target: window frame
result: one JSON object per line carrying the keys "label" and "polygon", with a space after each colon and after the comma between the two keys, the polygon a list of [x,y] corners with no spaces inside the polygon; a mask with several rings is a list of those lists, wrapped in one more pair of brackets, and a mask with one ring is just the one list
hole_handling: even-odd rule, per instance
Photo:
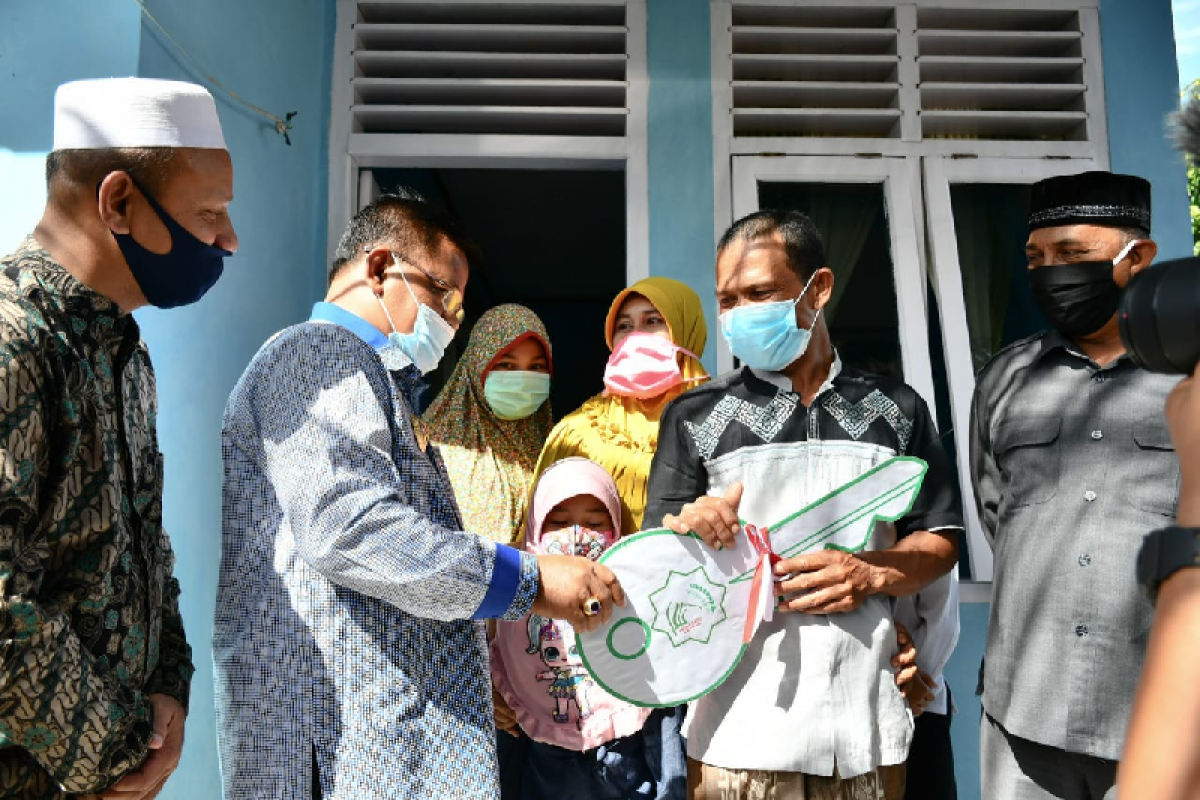
{"label": "window frame", "polygon": [[[351,216],[361,207],[374,181],[370,171],[379,168],[447,168],[587,170],[612,170],[625,172],[626,196],[626,279],[629,284],[649,275],[649,192],[647,120],[648,80],[647,71],[646,0],[588,0],[593,4],[626,7],[627,44],[626,99],[628,114],[624,137],[550,136],[475,134],[365,134],[352,131],[353,78],[354,25],[359,18],[359,0],[337,0],[330,121],[327,250],[330,259]],[[537,5],[571,5],[565,0],[492,0],[498,4]],[[478,4],[478,0],[438,0],[443,4]]]}
{"label": "window frame", "polygon": [[[898,28],[916,30],[918,8],[959,8],[1020,11],[1029,7],[1025,0],[761,0],[710,0],[713,122],[714,243],[735,219],[735,172],[738,162],[745,157],[816,157],[815,163],[830,163],[836,157],[865,160],[894,158],[906,160],[918,176],[913,194],[913,211],[922,267],[921,289],[934,285],[943,327],[943,352],[929,357],[944,357],[951,386],[952,423],[958,431],[965,396],[967,415],[975,381],[968,350],[964,374],[961,353],[951,356],[946,345],[958,335],[966,337],[966,316],[955,244],[953,248],[953,280],[947,277],[946,230],[929,222],[953,217],[939,216],[930,199],[945,213],[949,211],[949,184],[937,181],[1023,182],[1035,174],[1041,176],[1110,168],[1098,0],[1039,0],[1038,9],[1077,11],[1084,44],[1083,80],[1086,86],[1087,141],[1056,142],[921,138],[914,115],[920,112],[915,64],[904,59],[917,57],[910,44],[901,39],[901,73],[902,135],[897,138],[841,138],[801,137],[741,138],[733,136],[732,11],[735,5],[789,6],[889,7],[895,9]],[[964,450],[961,446],[957,465],[963,497],[972,580],[963,582],[960,602],[989,602],[991,594],[992,554],[979,526]],[[723,341],[718,341],[718,362],[723,370],[733,365]],[[939,238],[943,270],[933,269],[934,236]],[[938,281],[957,285],[957,295],[939,287]],[[828,182],[849,182],[851,175],[827,177]],[[958,302],[942,301],[942,297],[958,297]],[[965,347],[965,337],[954,349]],[[933,408],[932,391],[926,398]]]}
{"label": "window frame", "polygon": [[[928,341],[926,284],[921,259],[920,227],[914,213],[921,205],[921,186],[915,160],[910,158],[871,158],[796,156],[774,157],[739,156],[733,159],[733,213],[738,219],[759,209],[758,186],[760,182],[803,183],[852,183],[881,185],[884,195],[895,282],[901,351],[905,380],[934,408],[934,388]],[[733,358],[721,337],[718,354],[719,369],[722,373],[733,368]]]}
{"label": "window frame", "polygon": [[929,157],[923,160],[924,184],[928,218],[951,221],[929,229],[930,277],[937,296],[950,401],[952,425],[956,433],[958,470],[962,492],[972,578],[977,581],[991,581],[993,573],[992,551],[984,536],[973,497],[969,464],[970,411],[975,385],[975,374],[970,348],[970,340],[950,191],[951,184],[1030,184],[1046,178],[1108,167],[1092,159],[1051,160],[1043,159],[985,158],[969,160]]}

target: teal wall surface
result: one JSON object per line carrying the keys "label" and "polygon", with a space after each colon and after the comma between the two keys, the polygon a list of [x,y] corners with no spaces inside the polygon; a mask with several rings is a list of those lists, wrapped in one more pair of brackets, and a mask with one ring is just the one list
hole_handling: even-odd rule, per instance
{"label": "teal wall surface", "polygon": [[[161,797],[182,800],[220,796],[211,661],[212,626],[221,543],[221,476],[220,428],[224,406],[240,374],[260,345],[276,331],[307,318],[312,303],[324,296],[329,112],[334,3],[330,0],[208,0],[200,5],[172,0],[149,0],[148,8],[171,34],[207,71],[239,95],[279,116],[297,110],[289,147],[268,121],[212,87],[234,165],[234,193],[231,215],[240,239],[239,253],[227,260],[222,280],[199,304],[166,312],[151,308],[137,313],[156,368],[160,406],[158,430],[166,467],[164,515],[177,557],[176,573],[182,585],[181,605],[196,664],[185,758]],[[138,67],[140,76],[204,81],[151,25],[143,28]]]}
{"label": "teal wall surface", "polygon": [[1111,171],[1142,176],[1152,183],[1153,238],[1159,243],[1159,259],[1191,256],[1193,248],[1185,164],[1169,139],[1165,118],[1180,106],[1179,79],[1171,5],[1167,0],[1100,0],[1100,15],[1104,78]]}
{"label": "teal wall surface", "polygon": [[951,731],[959,800],[979,800],[981,795],[979,780],[979,724],[981,716],[980,698],[975,695],[979,668],[984,650],[990,606],[986,603],[961,603],[960,608],[961,633],[957,647],[944,671],[944,678],[950,686],[957,712],[952,719]]}
{"label": "teal wall surface", "polygon": [[242,370],[262,342],[277,330],[303,319],[324,290],[328,136],[334,0],[209,0],[203,4],[150,0],[146,6],[208,73],[244,97],[278,115],[298,110],[290,148],[268,123],[213,87],[147,23],[134,0],[0,0],[0,225],[0,250],[9,253],[38,220],[44,201],[44,157],[52,146],[53,97],[56,86],[68,80],[135,75],[200,82],[213,92],[235,167],[235,200],[230,209],[241,243],[218,285],[197,305],[170,311],[150,309],[136,313],[156,368],[160,409],[157,427],[166,465],[164,517],[176,554],[176,573],[182,585],[181,606],[196,665],[183,756],[179,770],[160,796],[166,800],[194,800],[220,797],[211,664],[211,634],[220,546],[220,427],[224,404]]}
{"label": "teal wall surface", "polygon": [[650,273],[679,279],[700,293],[708,325],[708,342],[703,360],[707,369],[716,373],[716,305],[713,285],[714,245],[713,163],[711,75],[711,32],[708,0],[647,0],[647,55],[650,80],[647,113],[650,243]]}
{"label": "teal wall surface", "polygon": [[[134,3],[123,0],[0,0],[0,188],[0,252],[10,253],[39,221],[45,201],[44,158],[53,146],[53,94],[60,83],[74,80],[136,74],[140,36],[140,13]],[[47,47],[44,37],[53,32],[55,47]],[[88,24],[64,25],[62,21],[86,19]]]}

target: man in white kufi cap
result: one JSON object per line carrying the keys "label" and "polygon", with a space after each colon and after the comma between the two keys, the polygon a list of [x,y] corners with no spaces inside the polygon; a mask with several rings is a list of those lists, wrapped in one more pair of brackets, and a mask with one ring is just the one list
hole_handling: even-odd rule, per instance
{"label": "man in white kufi cap", "polygon": [[213,99],[202,87],[179,82],[124,77],[60,85],[55,98],[54,149],[47,158],[48,199],[42,220],[13,254],[0,260],[0,637],[6,643],[0,668],[0,795],[45,799],[117,791],[122,798],[155,796],[179,762],[193,664],[178,608],[179,584],[172,575],[174,557],[162,521],[162,463],[155,434],[156,392],[149,356],[130,311],[147,304],[168,308],[195,302],[215,283],[238,242],[227,212],[232,198],[232,168]]}

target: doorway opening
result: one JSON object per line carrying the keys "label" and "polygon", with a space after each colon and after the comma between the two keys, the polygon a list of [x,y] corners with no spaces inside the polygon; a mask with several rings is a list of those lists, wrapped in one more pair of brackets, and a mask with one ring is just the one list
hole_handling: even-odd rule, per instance
{"label": "doorway opening", "polygon": [[458,218],[483,252],[482,264],[473,267],[464,297],[465,320],[437,371],[428,376],[430,387],[421,400],[425,406],[432,402],[451,373],[467,343],[471,328],[485,311],[503,303],[518,303],[532,309],[546,325],[553,352],[551,401],[556,421],[602,389],[603,368],[609,353],[604,338],[604,321],[610,302],[627,283],[625,172],[608,170],[431,169],[374,169],[374,180],[383,194],[404,185],[417,191]]}

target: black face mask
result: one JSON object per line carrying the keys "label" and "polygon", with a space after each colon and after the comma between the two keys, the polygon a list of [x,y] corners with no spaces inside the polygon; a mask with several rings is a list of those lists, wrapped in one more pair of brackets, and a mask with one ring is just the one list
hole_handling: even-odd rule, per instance
{"label": "black face mask", "polygon": [[172,241],[172,250],[165,254],[155,254],[137,242],[131,234],[112,233],[133,275],[148,303],[159,308],[172,308],[197,302],[216,283],[223,271],[223,259],[233,254],[229,251],[203,242],[176,221],[141,185],[133,181],[168,231]]}
{"label": "black face mask", "polygon": [[1046,266],[1029,270],[1029,277],[1035,302],[1056,329],[1071,340],[1097,332],[1115,316],[1120,302],[1122,291],[1113,280],[1114,261],[1098,261]]}

